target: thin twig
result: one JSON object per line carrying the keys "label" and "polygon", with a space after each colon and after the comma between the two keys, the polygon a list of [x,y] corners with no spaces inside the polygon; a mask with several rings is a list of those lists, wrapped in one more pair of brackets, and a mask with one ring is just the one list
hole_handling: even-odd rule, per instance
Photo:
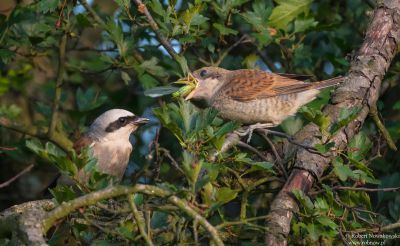
{"label": "thin twig", "polygon": [[255,148],[248,144],[242,141],[239,141],[237,145],[237,146],[245,148],[253,152],[258,155],[261,159],[265,161],[270,162],[271,160],[269,159],[259,151]]}
{"label": "thin twig", "polygon": [[145,241],[147,245],[152,246],[154,245],[150,238],[148,236],[145,229],[144,220],[140,214],[134,202],[134,196],[135,195],[131,194],[127,196],[134,218],[138,227],[140,233]]}
{"label": "thin twig", "polygon": [[105,26],[105,22],[103,21],[91,7],[87,2],[86,0],[79,0],[79,1],[89,13],[95,20],[96,22],[102,26]]}
{"label": "thin twig", "polygon": [[49,128],[48,131],[48,137],[51,138],[53,137],[56,130],[57,123],[59,122],[58,115],[59,106],[61,97],[61,88],[63,83],[63,79],[65,68],[65,57],[67,41],[67,34],[68,33],[64,32],[60,40],[59,47],[59,57],[56,83],[55,88],[55,94],[52,107],[52,115]]}
{"label": "thin twig", "polygon": [[138,7],[138,11],[145,16],[151,28],[155,33],[157,37],[157,38],[167,51],[175,60],[179,60],[180,58],[171,45],[160,30],[157,23],[156,23],[154,19],[148,10],[145,4],[140,0],[133,0],[137,6]]}
{"label": "thin twig", "polygon": [[261,135],[267,142],[270,146],[275,156],[277,162],[281,170],[284,175],[285,179],[289,178],[285,167],[284,166],[282,158],[281,158],[276,149],[274,144],[268,136],[267,134],[261,134]]}
{"label": "thin twig", "polygon": [[18,149],[15,147],[1,147],[0,145],[0,150],[3,151],[14,151]]}
{"label": "thin twig", "polygon": [[9,185],[21,176],[30,171],[34,166],[34,164],[30,164],[29,166],[24,169],[16,175],[11,178],[8,180],[2,183],[0,183],[0,189],[5,187]]}
{"label": "thin twig", "polygon": [[[338,186],[335,186],[331,188],[333,191],[338,190],[346,190],[355,191],[374,192],[396,192],[400,191],[400,187],[396,187],[380,188],[375,188],[357,187]],[[309,195],[317,195],[325,192],[325,190],[319,190],[321,191],[309,192]]]}
{"label": "thin twig", "polygon": [[159,28],[157,24],[144,3],[140,0],[133,0],[133,2],[137,5],[138,9],[139,12],[145,16],[151,28],[154,32],[155,33],[158,40],[167,51],[172,58],[180,64],[182,69],[184,73],[188,72],[188,68],[187,65],[179,54],[176,53],[172,46],[164,35]]}
{"label": "thin twig", "polygon": [[215,227],[208,222],[207,219],[202,216],[196,211],[185,201],[171,194],[171,192],[162,188],[149,185],[137,184],[134,186],[114,186],[82,196],[70,201],[64,202],[54,209],[46,214],[46,215],[40,222],[43,234],[45,234],[53,225],[56,221],[66,216],[77,209],[83,207],[95,204],[99,201],[113,197],[135,193],[143,193],[148,195],[167,198],[167,200],[193,219],[197,220],[202,227],[208,232],[216,245],[220,246],[224,245]]}
{"label": "thin twig", "polygon": [[162,147],[159,147],[159,151],[163,152],[166,157],[171,161],[172,166],[180,172],[185,175],[185,173],[182,168],[181,169],[177,161],[171,156],[170,151]]}
{"label": "thin twig", "polygon": [[341,239],[341,240],[345,246],[350,246],[350,244],[347,240],[341,229],[338,230],[339,234],[339,235]]}
{"label": "thin twig", "polygon": [[217,67],[221,64],[224,59],[229,53],[231,50],[237,46],[242,43],[249,42],[250,42],[250,37],[246,34],[244,35],[232,45],[228,48],[220,55],[218,60],[214,63],[211,65]]}
{"label": "thin twig", "polygon": [[263,129],[259,128],[260,129],[256,129],[256,131],[261,132],[264,134],[270,134],[285,138],[289,141],[288,142],[303,148],[311,153],[316,154],[322,155],[318,150],[311,146],[308,146],[303,144],[296,141],[295,141],[293,137],[285,133],[271,130],[267,129]]}
{"label": "thin twig", "polygon": [[375,123],[379,130],[382,134],[388,144],[388,145],[392,150],[397,151],[397,148],[395,143],[391,137],[390,133],[389,133],[380,119],[378,113],[377,106],[375,105],[371,105],[370,108],[370,115]]}

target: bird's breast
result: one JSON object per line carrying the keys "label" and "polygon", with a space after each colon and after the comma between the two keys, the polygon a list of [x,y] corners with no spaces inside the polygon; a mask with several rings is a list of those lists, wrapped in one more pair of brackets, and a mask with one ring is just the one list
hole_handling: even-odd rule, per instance
{"label": "bird's breast", "polygon": [[106,142],[100,142],[96,143],[93,147],[93,154],[97,161],[97,167],[100,172],[106,173],[110,175],[115,176],[121,180],[126,169],[132,149],[132,146],[129,141],[108,141]]}
{"label": "bird's breast", "polygon": [[282,95],[278,96],[252,100],[248,101],[238,101],[226,96],[221,95],[214,100],[212,106],[218,110],[221,117],[226,119],[238,121],[245,124],[266,123],[271,123],[278,126],[286,117],[295,114],[300,107],[314,99],[318,91],[314,90],[303,93]]}

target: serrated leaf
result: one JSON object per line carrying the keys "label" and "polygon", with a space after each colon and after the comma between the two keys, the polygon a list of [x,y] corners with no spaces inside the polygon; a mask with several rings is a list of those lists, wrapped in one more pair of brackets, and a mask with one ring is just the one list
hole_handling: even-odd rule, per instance
{"label": "serrated leaf", "polygon": [[130,1],[128,0],[115,0],[116,3],[122,8],[129,8],[130,4]]}
{"label": "serrated leaf", "polygon": [[42,0],[38,2],[37,9],[40,12],[45,13],[53,11],[56,9],[60,1],[58,0]]}
{"label": "serrated leaf", "polygon": [[307,195],[305,195],[303,191],[299,190],[293,190],[292,192],[296,198],[303,206],[303,208],[307,211],[305,212],[311,213],[314,209],[314,205],[311,200]]}
{"label": "serrated leaf", "polygon": [[318,22],[312,17],[310,18],[297,18],[294,23],[294,31],[295,33],[300,32],[304,32],[317,26]]}
{"label": "serrated leaf", "polygon": [[213,27],[217,29],[221,35],[231,35],[229,34],[235,35],[239,32],[238,31],[227,27],[219,23],[213,23]]}
{"label": "serrated leaf", "polygon": [[91,87],[84,91],[80,88],[78,88],[76,95],[76,101],[78,108],[78,110],[82,112],[85,111],[89,111],[101,106],[103,104],[107,101],[107,96],[103,95],[102,95],[98,92],[92,87]]}
{"label": "serrated leaf", "polygon": [[238,193],[238,191],[230,189],[229,187],[223,187],[218,189],[217,190],[216,195],[216,199],[218,203],[224,204],[236,198]]}
{"label": "serrated leaf", "polygon": [[334,142],[330,142],[326,144],[315,144],[314,147],[315,148],[321,153],[324,154],[328,152],[331,148],[335,146],[335,143]]}
{"label": "serrated leaf", "polygon": [[341,181],[345,181],[350,177],[354,177],[353,171],[352,171],[348,165],[344,165],[338,158],[336,158],[333,163],[334,169],[333,168],[334,173],[338,176]]}
{"label": "serrated leaf", "polygon": [[352,158],[357,161],[359,161],[363,159],[365,159],[366,154],[367,154],[372,146],[372,142],[371,141],[365,133],[366,132],[361,131],[352,138],[348,146],[349,152],[348,154],[350,158]]}
{"label": "serrated leaf", "polygon": [[312,0],[274,0],[276,1],[278,5],[274,8],[271,15],[269,19],[269,24],[274,27],[281,29],[286,30],[288,24],[296,18],[299,14],[304,13],[308,13]]}
{"label": "serrated leaf", "polygon": [[327,226],[331,228],[332,230],[336,230],[337,226],[335,222],[330,219],[329,217],[323,216],[321,217],[317,217],[317,221],[321,224],[325,226]]}
{"label": "serrated leaf", "polygon": [[60,203],[65,202],[73,199],[76,198],[76,195],[74,191],[71,187],[64,185],[57,185],[54,189],[50,189],[50,192],[56,200],[58,204],[62,204]]}
{"label": "serrated leaf", "polygon": [[241,125],[237,122],[231,121],[226,123],[215,132],[214,136],[218,138],[230,132],[231,132],[239,127]]}

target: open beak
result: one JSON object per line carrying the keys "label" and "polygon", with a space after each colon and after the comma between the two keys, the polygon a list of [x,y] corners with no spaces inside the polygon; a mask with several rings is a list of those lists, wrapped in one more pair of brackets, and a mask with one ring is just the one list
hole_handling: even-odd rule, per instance
{"label": "open beak", "polygon": [[194,97],[197,91],[199,84],[200,83],[197,83],[195,88],[185,97],[185,100],[189,100]]}
{"label": "open beak", "polygon": [[140,125],[147,124],[150,120],[146,118],[135,116],[133,120],[132,119],[132,124],[136,125]]}

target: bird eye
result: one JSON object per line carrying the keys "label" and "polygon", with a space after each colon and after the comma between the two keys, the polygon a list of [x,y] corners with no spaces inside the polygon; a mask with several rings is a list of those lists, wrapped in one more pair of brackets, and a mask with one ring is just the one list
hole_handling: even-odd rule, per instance
{"label": "bird eye", "polygon": [[120,117],[122,118],[119,118],[119,122],[123,124],[127,121],[126,120],[124,117]]}
{"label": "bird eye", "polygon": [[201,70],[199,74],[201,77],[205,77],[207,75],[207,71],[205,70]]}

